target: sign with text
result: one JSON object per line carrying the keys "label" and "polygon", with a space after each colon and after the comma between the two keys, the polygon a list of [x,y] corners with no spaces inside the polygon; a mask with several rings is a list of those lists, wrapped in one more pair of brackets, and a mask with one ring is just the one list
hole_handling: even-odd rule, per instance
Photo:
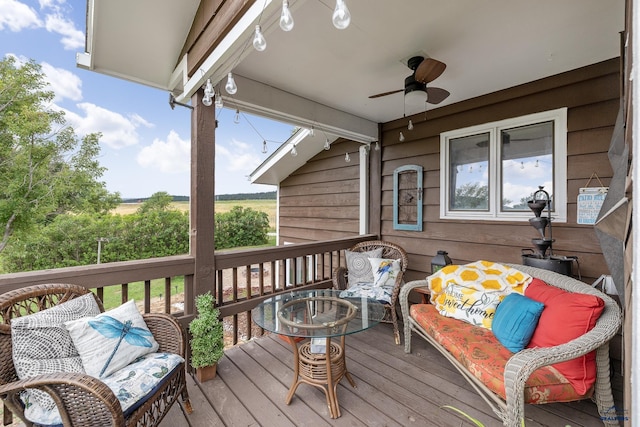
{"label": "sign with text", "polygon": [[577,223],[591,225],[595,224],[595,223],[608,191],[608,187],[588,187],[586,188],[580,188],[577,198]]}

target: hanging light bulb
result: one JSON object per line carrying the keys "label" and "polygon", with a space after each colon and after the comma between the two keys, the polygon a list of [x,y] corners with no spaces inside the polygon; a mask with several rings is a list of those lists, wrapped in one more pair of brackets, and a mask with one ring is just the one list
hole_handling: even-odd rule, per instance
{"label": "hanging light bulb", "polygon": [[280,21],[280,26],[283,31],[290,31],[294,28],[294,23],[292,15],[289,9],[289,4],[288,0],[283,0],[282,11]]}
{"label": "hanging light bulb", "polygon": [[227,82],[225,86],[225,90],[231,95],[233,95],[237,93],[237,87],[235,81],[231,72],[229,72]]}
{"label": "hanging light bulb", "polygon": [[351,161],[349,153],[347,152],[345,155],[345,162],[347,162],[347,163]]}
{"label": "hanging light bulb", "polygon": [[240,120],[240,114],[239,109],[236,109],[234,120],[235,125],[236,124],[239,124]]}
{"label": "hanging light bulb", "polygon": [[380,149],[379,143],[377,140],[375,143],[374,149],[375,151],[379,151]]}
{"label": "hanging light bulb", "polygon": [[536,159],[535,167],[539,167],[539,161],[540,160]]}
{"label": "hanging light bulb", "polygon": [[221,95],[219,91],[218,93],[215,94],[215,107],[218,108],[223,108],[223,100]]}
{"label": "hanging light bulb", "polygon": [[292,147],[291,151],[291,155],[294,157],[296,157],[298,153],[297,150],[295,143]]}
{"label": "hanging light bulb", "polygon": [[210,97],[210,98],[214,96],[214,89],[210,79],[209,77],[206,82],[206,84],[204,88],[204,95]]}
{"label": "hanging light bulb", "polygon": [[261,27],[258,23],[255,28],[255,32],[254,36],[253,43],[254,48],[258,51],[263,51],[265,50],[267,46],[267,42],[264,36],[261,31]]}
{"label": "hanging light bulb", "polygon": [[344,1],[345,0],[337,0],[335,9],[333,13],[332,19],[334,26],[338,29],[345,29],[350,25],[351,16],[349,11]]}
{"label": "hanging light bulb", "polygon": [[411,119],[409,119],[407,129],[409,130],[413,130],[414,126]]}
{"label": "hanging light bulb", "polygon": [[330,143],[328,138],[326,138],[325,141],[324,146],[324,150],[330,150]]}
{"label": "hanging light bulb", "polygon": [[399,135],[399,140],[400,142],[404,142],[405,141],[405,137],[402,131],[401,131]]}
{"label": "hanging light bulb", "polygon": [[266,154],[268,151],[267,144],[266,140],[263,140],[262,151],[263,154]]}
{"label": "hanging light bulb", "polygon": [[525,167],[524,168],[524,164],[521,160],[521,165],[520,169],[524,169]]}
{"label": "hanging light bulb", "polygon": [[310,132],[309,135],[313,137],[315,134],[315,130],[313,124],[310,128]]}
{"label": "hanging light bulb", "polygon": [[212,99],[210,96],[206,95],[202,98],[202,104],[208,107],[212,105],[213,103]]}

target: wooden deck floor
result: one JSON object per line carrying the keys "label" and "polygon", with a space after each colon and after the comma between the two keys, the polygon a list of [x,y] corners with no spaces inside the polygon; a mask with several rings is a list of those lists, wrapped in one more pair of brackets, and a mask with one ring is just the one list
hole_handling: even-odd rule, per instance
{"label": "wooden deck floor", "polygon": [[[162,422],[161,427],[192,426],[349,426],[418,426],[458,427],[470,424],[440,406],[452,405],[475,417],[487,426],[503,425],[488,406],[471,388],[458,372],[438,353],[420,339],[414,338],[412,354],[404,354],[403,347],[394,345],[390,327],[384,323],[364,332],[347,337],[347,366],[357,385],[354,390],[345,379],[338,386],[338,396],[342,417],[331,420],[322,390],[305,384],[300,385],[289,406],[284,401],[293,377],[291,348],[288,343],[274,336],[261,337],[228,350],[218,366],[218,375],[214,380],[201,384],[189,377],[189,391],[194,412],[186,417],[177,404]],[[590,400],[566,404],[528,405],[525,410],[527,427],[538,426],[603,426],[594,404]],[[621,388],[614,385],[616,395]]]}

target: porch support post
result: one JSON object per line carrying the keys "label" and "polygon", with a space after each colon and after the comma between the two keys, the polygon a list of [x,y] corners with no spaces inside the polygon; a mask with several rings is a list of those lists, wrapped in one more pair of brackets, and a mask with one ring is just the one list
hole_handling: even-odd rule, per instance
{"label": "porch support post", "polygon": [[210,291],[215,296],[214,218],[215,178],[215,131],[216,125],[215,108],[202,105],[203,91],[199,90],[192,96],[191,103],[194,107],[191,117],[191,179],[190,202],[190,253],[195,259],[195,271],[193,281],[189,287],[185,282],[185,315],[195,314],[194,301],[195,296]]}
{"label": "porch support post", "polygon": [[[381,224],[382,188],[382,162],[381,157],[382,149],[382,142],[381,138],[382,132],[382,125],[380,124],[378,128],[378,137],[377,142],[372,143],[368,158],[369,166],[369,220],[369,227],[367,232],[378,235],[378,238],[382,238],[381,231]],[[378,150],[375,149],[377,143]]]}

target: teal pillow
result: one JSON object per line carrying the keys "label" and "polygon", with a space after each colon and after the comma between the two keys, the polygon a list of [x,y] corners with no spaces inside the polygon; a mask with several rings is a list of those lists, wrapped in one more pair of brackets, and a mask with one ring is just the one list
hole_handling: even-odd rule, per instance
{"label": "teal pillow", "polygon": [[515,353],[526,347],[530,340],[534,332],[541,314],[544,308],[543,304],[525,296],[517,293],[511,293],[505,297],[496,310],[492,324],[492,330],[497,339],[508,349]]}

